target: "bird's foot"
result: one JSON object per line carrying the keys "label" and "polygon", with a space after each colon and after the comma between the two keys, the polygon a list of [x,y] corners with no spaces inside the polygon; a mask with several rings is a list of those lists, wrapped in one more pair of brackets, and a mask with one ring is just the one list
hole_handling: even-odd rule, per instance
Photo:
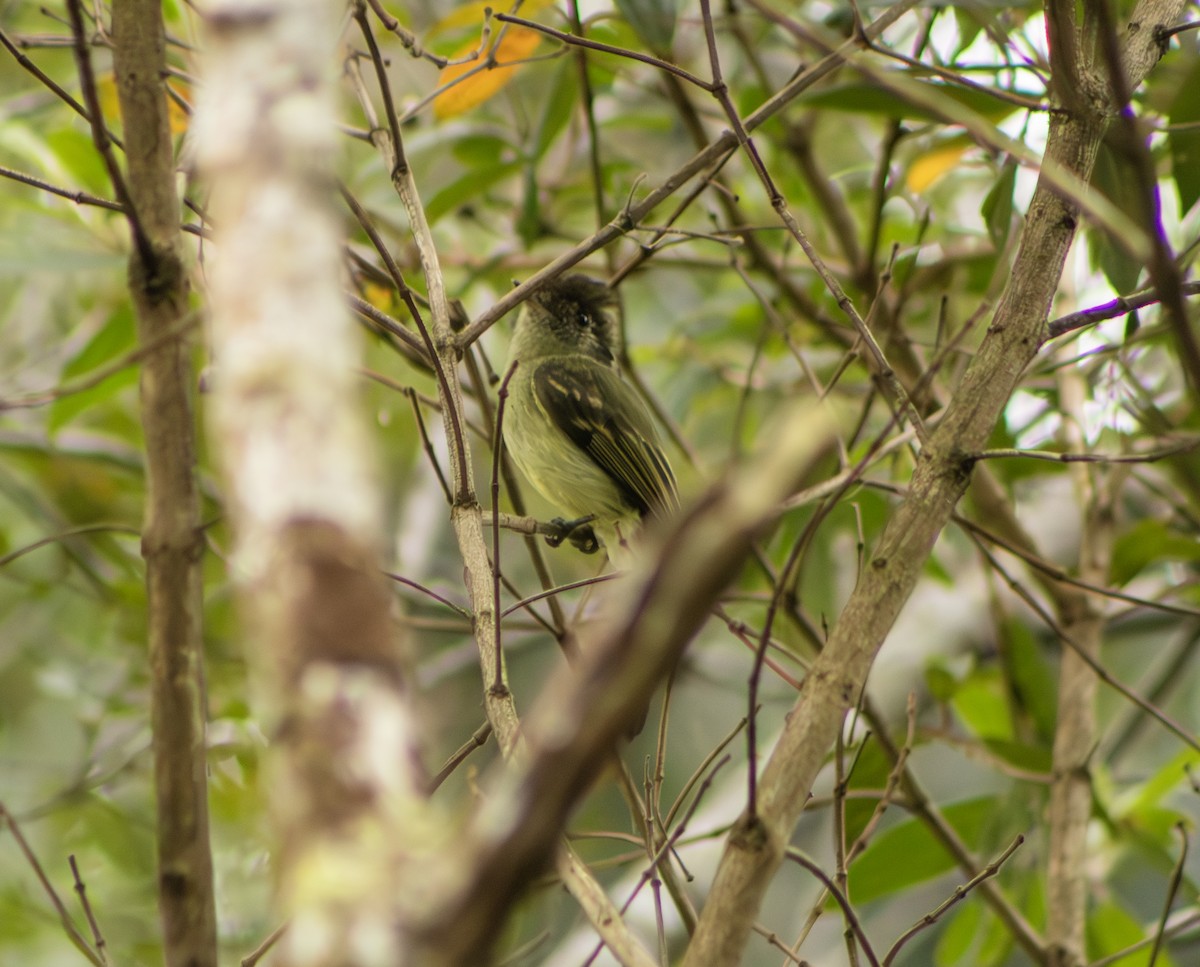
{"label": "bird's foot", "polygon": [[591,525],[596,515],[588,515],[583,517],[569,521],[562,518],[554,518],[549,523],[550,532],[546,536],[546,543],[552,547],[558,547],[564,540],[568,540],[577,550],[587,554],[595,554],[601,545]]}

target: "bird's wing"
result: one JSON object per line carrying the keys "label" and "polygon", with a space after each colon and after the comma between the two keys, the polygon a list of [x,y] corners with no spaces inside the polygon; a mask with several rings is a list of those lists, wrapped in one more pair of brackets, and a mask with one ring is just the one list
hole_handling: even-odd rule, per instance
{"label": "bird's wing", "polygon": [[584,356],[560,356],[547,359],[538,364],[532,379],[536,399],[552,423],[560,429],[610,477],[634,507],[642,513],[668,511],[678,508],[676,484],[672,471],[658,443],[653,424],[642,402],[631,387],[622,381],[616,371]]}

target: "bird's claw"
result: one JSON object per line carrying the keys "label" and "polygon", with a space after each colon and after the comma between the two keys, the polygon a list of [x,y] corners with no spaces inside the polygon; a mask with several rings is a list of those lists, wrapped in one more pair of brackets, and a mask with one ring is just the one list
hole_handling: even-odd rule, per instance
{"label": "bird's claw", "polygon": [[586,554],[595,554],[601,545],[591,525],[595,515],[588,515],[584,517],[568,521],[562,518],[555,518],[550,521],[551,532],[546,535],[546,543],[552,547],[559,547],[564,540],[568,540],[578,550]]}

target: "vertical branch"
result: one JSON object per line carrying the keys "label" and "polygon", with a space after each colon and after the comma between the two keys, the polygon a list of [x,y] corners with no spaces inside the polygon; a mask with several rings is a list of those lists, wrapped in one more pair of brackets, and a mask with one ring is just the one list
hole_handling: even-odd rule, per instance
{"label": "vertical branch", "polygon": [[419,869],[428,871],[437,842],[425,813],[427,781],[420,758],[419,728],[378,562],[382,515],[363,414],[356,398],[360,345],[339,284],[341,229],[332,205],[335,128],[334,68],[338,30],[336,6],[327,0],[211,0],[206,10],[209,29],[203,90],[192,129],[198,165],[211,186],[216,252],[210,260],[212,328],[217,368],[211,425],[222,459],[249,639],[276,722],[271,785],[277,840],[277,906],[294,924],[280,942],[279,963],[289,966],[401,963],[410,947],[404,910],[428,898],[400,887]]}
{"label": "vertical branch", "polygon": [[[783,858],[789,837],[848,708],[856,702],[878,650],[915,585],[937,537],[969,483],[973,457],[983,447],[1015,386],[1045,337],[1046,318],[1079,217],[1080,208],[1043,172],[1031,203],[1025,229],[1009,283],[986,336],[945,413],[922,452],[906,497],[893,513],[827,643],[810,672],[760,780],[759,808],[755,815],[744,814],[732,830],[696,931],[683,963],[687,967],[733,964],[739,959],[770,880]],[[1044,161],[1048,168],[1069,173],[1081,183],[1088,181],[1104,129],[1103,119],[1095,114],[1063,114],[1053,117]],[[1131,82],[1137,84],[1161,54],[1155,31],[1170,26],[1182,7],[1181,0],[1143,0],[1131,18],[1138,26],[1127,33]]]}
{"label": "vertical branch", "polygon": [[451,520],[464,561],[466,585],[473,609],[476,639],[484,682],[485,708],[504,754],[511,754],[518,740],[519,723],[513,699],[504,678],[504,669],[497,659],[491,565],[488,557],[480,507],[473,483],[460,382],[456,377],[459,350],[450,323],[449,306],[436,248],[413,173],[406,157],[383,63],[364,7],[360,2],[353,12],[372,56],[385,105],[387,128],[376,125],[373,116],[371,137],[388,168],[393,185],[405,208],[426,283],[431,314],[430,335],[444,427],[449,447],[453,499]]}
{"label": "vertical branch", "polygon": [[[124,126],[128,176],[126,188],[113,160],[110,170],[119,196],[125,199],[135,244],[129,263],[129,283],[135,305],[140,343],[155,346],[143,359],[140,383],[140,404],[146,451],[147,501],[141,549],[146,562],[154,762],[157,811],[158,893],[166,962],[199,966],[217,964],[217,940],[207,804],[202,619],[202,541],[198,490],[195,474],[195,426],[191,396],[191,353],[181,321],[188,310],[188,283],[180,255],[180,214],[165,86],[166,66],[164,25],[159,0],[130,0],[113,6],[114,69]],[[93,130],[103,128],[98,109],[92,108]],[[162,333],[175,329],[179,337],[163,340]]]}
{"label": "vertical branch", "polygon": [[[354,6],[354,15],[369,49],[385,103],[387,129],[377,125],[372,104],[362,103],[372,126],[371,137],[390,173],[392,183],[405,208],[425,279],[432,318],[430,332],[444,428],[449,446],[453,498],[451,520],[464,564],[465,581],[471,603],[475,636],[482,674],[485,710],[504,757],[511,758],[519,754],[521,734],[514,698],[508,686],[498,636],[499,623],[481,511],[474,485],[461,389],[456,373],[461,350],[451,326],[449,307],[437,251],[413,173],[407,161],[383,63],[362,3]],[[608,947],[622,964],[638,967],[652,967],[653,961],[629,930],[616,907],[567,841],[561,840],[554,863],[565,886]],[[500,448],[499,427],[494,445]]]}
{"label": "vertical branch", "polygon": [[[1091,595],[1075,592],[1062,608],[1063,632],[1077,647],[1063,649],[1060,667],[1056,726],[1053,748],[1053,781],[1049,810],[1046,941],[1049,967],[1077,967],[1087,962],[1085,935],[1088,890],[1087,835],[1093,800],[1089,762],[1097,742],[1096,697],[1100,681],[1087,659],[1098,662],[1105,622]],[[1101,586],[1107,579],[1114,529],[1111,484],[1100,465],[1078,462],[1070,467],[1082,519],[1078,574],[1080,580]],[[1058,377],[1068,453],[1085,452],[1083,425],[1087,388],[1084,376],[1077,368],[1064,368]]]}

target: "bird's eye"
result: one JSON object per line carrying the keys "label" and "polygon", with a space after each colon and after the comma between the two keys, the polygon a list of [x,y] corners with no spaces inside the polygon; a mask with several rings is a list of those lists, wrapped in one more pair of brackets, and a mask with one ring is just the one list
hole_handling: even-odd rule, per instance
{"label": "bird's eye", "polygon": [[580,311],[577,318],[578,325],[582,329],[590,329],[592,326],[592,317],[587,311]]}

